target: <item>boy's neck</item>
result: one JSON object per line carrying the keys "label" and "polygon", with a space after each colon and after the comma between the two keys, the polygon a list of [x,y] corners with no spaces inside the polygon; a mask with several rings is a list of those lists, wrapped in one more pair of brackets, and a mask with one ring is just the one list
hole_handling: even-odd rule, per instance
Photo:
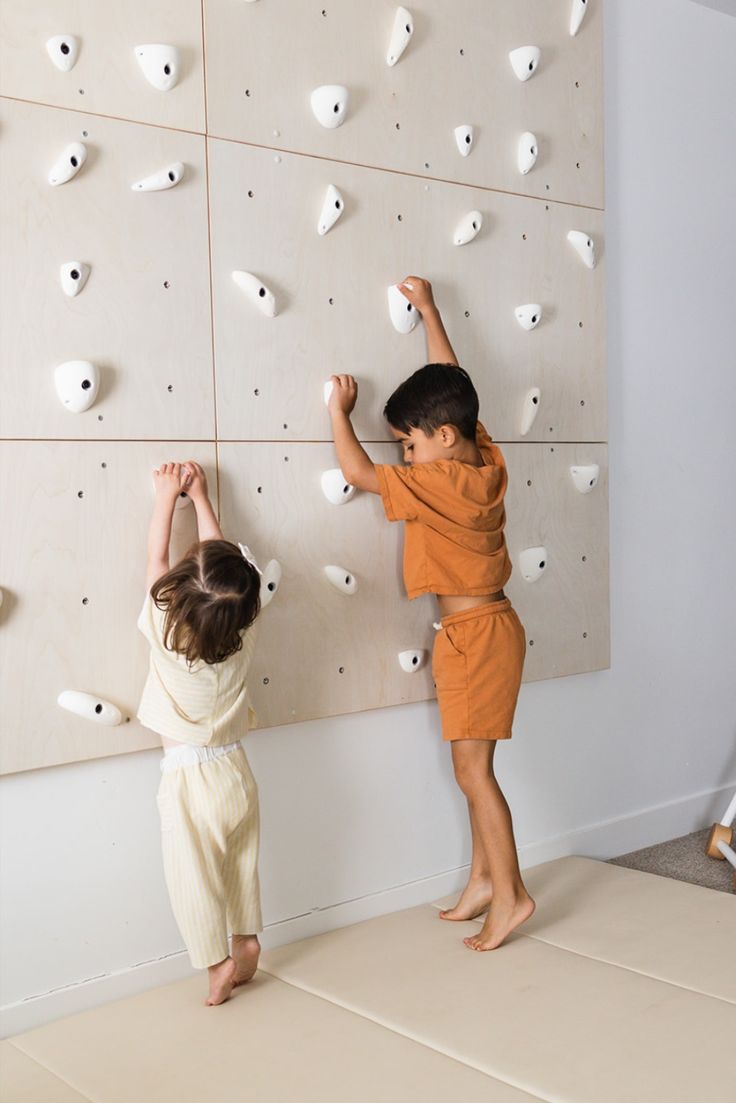
{"label": "boy's neck", "polygon": [[454,459],[477,467],[484,466],[485,462],[482,455],[475,442],[461,437],[456,446],[452,449],[452,453],[448,458]]}

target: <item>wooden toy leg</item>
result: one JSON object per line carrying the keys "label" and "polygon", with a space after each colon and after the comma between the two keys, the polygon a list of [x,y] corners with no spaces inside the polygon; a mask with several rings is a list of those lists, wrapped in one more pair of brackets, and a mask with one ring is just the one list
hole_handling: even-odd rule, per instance
{"label": "wooden toy leg", "polygon": [[705,852],[709,857],[723,860],[725,856],[718,847],[718,842],[723,842],[730,846],[733,840],[733,829],[724,825],[717,823],[712,826],[706,845]]}

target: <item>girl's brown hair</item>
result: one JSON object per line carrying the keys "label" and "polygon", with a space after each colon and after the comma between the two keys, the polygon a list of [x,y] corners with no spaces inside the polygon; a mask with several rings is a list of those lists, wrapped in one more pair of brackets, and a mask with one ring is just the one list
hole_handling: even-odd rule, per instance
{"label": "girl's brown hair", "polygon": [[215,539],[199,542],[191,547],[180,562],[155,582],[151,589],[151,596],[157,607],[164,612],[163,640],[166,648],[185,656],[190,665],[200,660],[208,664],[215,664],[223,661],[242,648],[242,634],[255,620],[260,610],[260,576],[257,570],[247,562],[236,545],[226,540]]}

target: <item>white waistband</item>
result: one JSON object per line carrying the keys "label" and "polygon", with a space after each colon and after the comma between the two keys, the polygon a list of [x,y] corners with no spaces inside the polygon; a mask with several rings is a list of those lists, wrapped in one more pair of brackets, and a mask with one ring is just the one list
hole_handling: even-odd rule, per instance
{"label": "white waistband", "polygon": [[162,773],[172,771],[182,767],[206,762],[231,753],[241,748],[240,742],[219,746],[200,746],[184,744],[174,747],[165,748],[165,753],[161,761],[160,767]]}

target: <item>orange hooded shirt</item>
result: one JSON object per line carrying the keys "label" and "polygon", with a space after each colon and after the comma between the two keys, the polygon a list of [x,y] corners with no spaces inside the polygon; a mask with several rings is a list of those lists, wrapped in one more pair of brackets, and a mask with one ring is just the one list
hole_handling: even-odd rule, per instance
{"label": "orange hooded shirt", "polygon": [[456,460],[442,460],[408,466],[375,465],[380,492],[388,521],[405,521],[404,576],[408,597],[412,599],[424,593],[473,596],[491,594],[503,588],[512,571],[504,537],[505,515],[504,500],[508,479],[504,457],[479,421],[476,430],[476,443],[485,465],[478,467]]}

